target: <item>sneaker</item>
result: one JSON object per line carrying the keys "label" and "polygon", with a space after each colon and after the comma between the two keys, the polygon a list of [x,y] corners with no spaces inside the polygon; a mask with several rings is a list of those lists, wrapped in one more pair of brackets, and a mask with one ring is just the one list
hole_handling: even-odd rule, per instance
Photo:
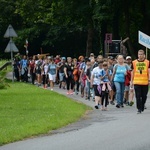
{"label": "sneaker", "polygon": [[120,105],[118,104],[115,106],[118,108],[120,108]]}
{"label": "sneaker", "polygon": [[68,95],[71,93],[67,92],[67,96]]}
{"label": "sneaker", "polygon": [[75,94],[78,95],[78,93],[79,92],[75,91]]}
{"label": "sneaker", "polygon": [[50,90],[53,91],[53,89]]}
{"label": "sneaker", "polygon": [[139,110],[138,109],[137,114],[141,114],[141,112],[143,111]]}
{"label": "sneaker", "polygon": [[115,105],[114,101],[110,101],[111,106],[112,105]]}
{"label": "sneaker", "polygon": [[42,86],[40,85],[42,84],[38,83],[38,87]]}
{"label": "sneaker", "polygon": [[130,103],[128,102],[127,101],[126,106],[130,106]]}
{"label": "sneaker", "polygon": [[126,104],[127,100],[126,101],[125,97],[123,103]]}
{"label": "sneaker", "polygon": [[128,104],[131,106],[135,103],[132,101]]}
{"label": "sneaker", "polygon": [[122,108],[124,108],[124,105],[121,105]]}
{"label": "sneaker", "polygon": [[98,105],[95,105],[95,109],[99,109]]}
{"label": "sneaker", "polygon": [[61,88],[61,82],[59,85],[59,88]]}

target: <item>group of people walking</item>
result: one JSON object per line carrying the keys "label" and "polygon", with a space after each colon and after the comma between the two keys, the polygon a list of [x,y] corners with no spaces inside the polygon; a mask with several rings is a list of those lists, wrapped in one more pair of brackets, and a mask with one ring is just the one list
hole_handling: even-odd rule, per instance
{"label": "group of people walking", "polygon": [[50,56],[43,58],[39,55],[29,59],[25,56],[21,59],[15,58],[14,63],[14,70],[15,76],[17,81],[23,81],[28,82],[28,78],[30,77],[33,85],[34,84],[41,86],[46,89],[49,85],[51,90],[53,90],[56,82],[58,83],[60,88],[66,89],[66,94],[69,95],[76,94],[80,94],[83,99],[89,100],[93,100],[95,103],[95,108],[103,111],[107,110],[108,103],[115,105],[115,99],[116,101],[116,108],[121,108],[125,105],[133,106],[134,102],[134,90],[138,112],[137,111],[138,115],[144,111],[148,92],[148,87],[150,80],[150,75],[149,71],[150,65],[149,61],[145,58],[145,54],[143,50],[138,50],[138,59],[132,61],[131,56],[123,57],[123,55],[119,55],[115,58],[111,56],[107,56],[109,57],[104,59],[102,55],[95,57],[92,52],[89,57],[79,56],[78,58],[64,57],[60,57],[58,54],[55,58]]}

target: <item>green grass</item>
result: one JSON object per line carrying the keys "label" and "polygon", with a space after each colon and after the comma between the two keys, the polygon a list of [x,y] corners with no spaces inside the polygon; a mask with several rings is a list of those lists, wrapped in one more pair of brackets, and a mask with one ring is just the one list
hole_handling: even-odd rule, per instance
{"label": "green grass", "polygon": [[49,90],[45,90],[28,84],[22,83],[13,83],[9,82],[10,87],[0,91],[0,145],[12,142],[33,136],[48,133],[52,130],[57,129],[70,123],[77,121],[85,112],[91,108],[80,103],[78,103],[62,95],[56,93]]}
{"label": "green grass", "polygon": [[7,62],[12,60],[6,60],[2,59],[4,60],[0,60],[0,67],[6,63]]}

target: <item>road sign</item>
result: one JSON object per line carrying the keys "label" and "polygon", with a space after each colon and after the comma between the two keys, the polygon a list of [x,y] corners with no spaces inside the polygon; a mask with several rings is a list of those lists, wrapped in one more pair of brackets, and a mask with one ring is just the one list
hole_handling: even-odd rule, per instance
{"label": "road sign", "polygon": [[18,49],[12,40],[11,38],[5,50],[5,52],[12,52],[10,51],[14,52],[18,52]]}
{"label": "road sign", "polygon": [[112,43],[112,33],[106,33],[105,35],[105,39],[106,43]]}
{"label": "road sign", "polygon": [[12,66],[12,72],[13,78],[12,76],[12,81],[14,81],[14,74],[13,59],[13,52],[18,52],[18,50],[16,46],[12,40],[13,37],[18,37],[18,36],[12,26],[13,25],[9,25],[4,35],[4,38],[10,38],[10,40],[5,50],[5,52],[11,52],[11,56]]}
{"label": "road sign", "polygon": [[138,42],[142,45],[150,49],[150,36],[147,35],[140,31],[138,31]]}
{"label": "road sign", "polygon": [[9,25],[4,35],[5,38],[15,37],[19,37],[18,36],[12,26],[13,25]]}

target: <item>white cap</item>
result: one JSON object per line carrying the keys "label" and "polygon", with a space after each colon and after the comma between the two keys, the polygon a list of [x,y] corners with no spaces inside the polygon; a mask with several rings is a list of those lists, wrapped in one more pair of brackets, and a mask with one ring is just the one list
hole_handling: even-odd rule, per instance
{"label": "white cap", "polygon": [[128,59],[132,59],[131,56],[127,56],[126,59],[127,60]]}

